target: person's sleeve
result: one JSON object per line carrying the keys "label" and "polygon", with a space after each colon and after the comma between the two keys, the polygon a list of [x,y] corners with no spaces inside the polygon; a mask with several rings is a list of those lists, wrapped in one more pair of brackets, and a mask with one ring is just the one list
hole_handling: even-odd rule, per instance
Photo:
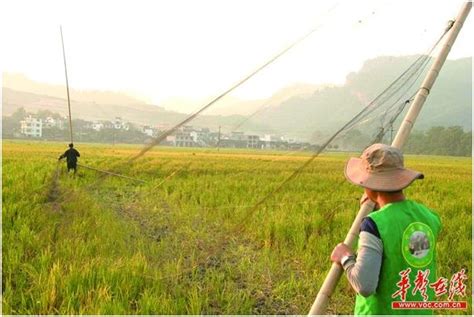
{"label": "person's sleeve", "polygon": [[362,230],[359,235],[359,245],[357,259],[344,264],[344,269],[349,282],[356,292],[362,296],[367,297],[375,293],[378,285],[379,275],[382,261],[383,247],[382,240],[371,233]]}
{"label": "person's sleeve", "polygon": [[76,150],[76,153],[77,157],[80,157],[80,153]]}
{"label": "person's sleeve", "polygon": [[367,232],[372,234],[380,239],[381,238],[376,224],[373,219],[369,217],[365,217],[362,222],[360,228],[361,233],[362,231]]}

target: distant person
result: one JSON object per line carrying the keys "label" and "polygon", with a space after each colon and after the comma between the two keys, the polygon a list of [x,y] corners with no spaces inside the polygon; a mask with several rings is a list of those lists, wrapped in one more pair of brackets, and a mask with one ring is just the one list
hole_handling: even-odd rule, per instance
{"label": "distant person", "polygon": [[[424,178],[422,173],[404,168],[403,156],[399,149],[383,144],[374,144],[366,149],[359,158],[350,158],[345,169],[345,176],[350,182],[364,188],[365,194],[362,202],[370,199],[380,208],[363,219],[360,227],[357,256],[347,245],[341,243],[336,246],[331,255],[331,260],[342,266],[352,287],[357,292],[354,315],[433,314],[433,310],[396,310],[392,308],[393,302],[416,301],[436,301],[434,290],[427,285],[436,282],[436,240],[441,227],[440,219],[438,215],[423,205],[405,198],[403,190],[415,180]],[[426,279],[427,284],[417,290],[416,283]],[[420,273],[426,274],[420,277]]]}
{"label": "distant person", "polygon": [[80,153],[75,149],[73,143],[69,143],[69,149],[64,152],[58,159],[59,161],[63,159],[64,157],[65,159],[66,157],[68,173],[71,169],[74,170],[74,175],[77,171],[77,157],[80,157]]}

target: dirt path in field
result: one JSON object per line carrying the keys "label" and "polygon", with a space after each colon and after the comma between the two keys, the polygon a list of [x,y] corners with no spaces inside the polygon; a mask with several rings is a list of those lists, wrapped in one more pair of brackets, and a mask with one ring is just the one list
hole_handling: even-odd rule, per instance
{"label": "dirt path in field", "polygon": [[[88,192],[90,195],[94,196],[96,201],[100,204],[104,204],[109,209],[113,210],[117,216],[136,225],[139,229],[140,233],[155,242],[159,242],[172,233],[173,227],[171,223],[172,209],[168,202],[162,198],[159,199],[159,212],[152,212],[150,206],[144,206],[139,193],[122,186],[120,192],[115,189],[109,189],[101,187],[96,187],[97,191]],[[91,187],[86,187],[86,189],[91,189]]]}
{"label": "dirt path in field", "polygon": [[[123,203],[119,204],[115,207],[115,210],[118,214],[135,223],[139,226],[141,233],[156,242],[160,242],[163,238],[170,234],[170,225],[164,221],[155,222],[153,218],[149,218],[142,215],[136,210],[141,207],[136,204],[132,203],[127,204]],[[169,213],[171,209],[167,202],[163,201],[161,210],[165,213]]]}
{"label": "dirt path in field", "polygon": [[60,205],[59,201],[58,201],[61,195],[61,192],[59,183],[59,179],[61,171],[60,168],[59,164],[57,164],[52,176],[49,187],[46,194],[46,201],[51,204],[53,211],[59,211],[60,209]]}
{"label": "dirt path in field", "polygon": [[[196,219],[189,219],[183,224],[178,216],[180,211],[173,208],[170,205],[164,198],[157,198],[159,205],[159,212],[152,212],[150,206],[144,206],[141,202],[140,195],[131,191],[117,195],[111,192],[101,193],[101,197],[115,197],[107,202],[108,208],[112,208],[118,216],[137,225],[141,234],[147,237],[154,242],[159,242],[168,237],[177,236],[181,238],[172,240],[167,258],[179,258],[181,253],[186,253],[183,248],[189,248],[188,253],[195,251],[199,251],[199,259],[184,256],[185,260],[193,261],[184,266],[189,268],[182,271],[182,275],[191,277],[193,272],[197,272],[203,279],[205,274],[208,270],[214,270],[218,269],[230,261],[235,261],[236,259],[226,258],[225,254],[229,246],[236,237],[229,239],[228,233],[222,231],[222,227],[218,224],[207,224],[203,218],[196,214]],[[206,227],[208,232],[213,232],[212,239],[206,238],[199,238],[195,241],[186,241],[186,237],[180,233],[183,228],[197,227],[195,229]]]}

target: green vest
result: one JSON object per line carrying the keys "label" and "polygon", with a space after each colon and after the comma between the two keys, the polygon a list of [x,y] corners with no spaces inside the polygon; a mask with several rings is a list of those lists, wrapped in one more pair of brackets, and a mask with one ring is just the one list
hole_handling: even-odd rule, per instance
{"label": "green vest", "polygon": [[[441,227],[439,216],[421,204],[408,200],[397,202],[385,205],[380,210],[370,213],[369,217],[376,223],[383,245],[383,256],[376,293],[368,297],[356,294],[355,315],[376,314],[380,315],[399,314],[432,314],[433,310],[404,310],[392,309],[392,301],[403,301],[399,296],[391,298],[399,289],[397,283],[402,279],[400,272],[410,268],[409,281],[411,286],[406,293],[405,301],[423,301],[423,297],[418,290],[413,296],[412,292],[415,287],[415,281],[418,271],[430,269],[429,284],[436,281],[436,240]],[[435,300],[433,289],[427,286],[428,301]]]}

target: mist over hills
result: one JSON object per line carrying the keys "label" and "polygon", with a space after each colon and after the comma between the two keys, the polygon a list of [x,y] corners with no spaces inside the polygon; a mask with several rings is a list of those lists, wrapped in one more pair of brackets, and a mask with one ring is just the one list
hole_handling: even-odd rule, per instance
{"label": "mist over hills", "polygon": [[[402,57],[380,57],[366,61],[359,71],[348,74],[345,85],[339,86],[319,86],[307,84],[295,84],[278,91],[270,99],[244,101],[229,97],[225,106],[216,104],[218,115],[203,114],[192,121],[191,125],[204,126],[215,130],[220,126],[227,131],[232,130],[246,119],[248,115],[260,109],[258,113],[247,120],[238,130],[253,133],[278,133],[304,140],[312,140],[315,134],[327,134],[337,129],[351,118],[384,89],[415,60],[417,56],[406,56]],[[435,126],[460,126],[467,130],[471,130],[472,120],[472,58],[463,58],[456,60],[447,60],[416,123],[415,129],[422,130]],[[174,124],[184,119],[187,115],[179,112],[166,110],[167,105],[152,105],[118,92],[86,91],[71,90],[73,118],[79,118],[89,120],[111,120],[117,116],[136,124]],[[17,75],[3,75],[3,115],[9,115],[22,106],[28,111],[48,110],[67,115],[67,101],[65,97],[65,87],[38,83]],[[196,107],[202,103],[195,102]],[[181,100],[180,102],[193,102]]]}
{"label": "mist over hills", "polygon": [[[66,89],[65,85],[56,85],[43,83],[32,80],[22,74],[12,73],[3,73],[3,86],[14,90],[28,92],[34,94],[63,99],[66,97]],[[77,102],[104,104],[108,104],[125,105],[137,103],[143,103],[143,102],[124,93],[119,92],[92,90],[84,90],[72,89],[70,88],[71,99]]]}
{"label": "mist over hills", "polygon": [[[416,124],[419,129],[425,129],[434,126],[445,126],[458,125],[470,130],[472,126],[472,58],[464,58],[455,60],[447,60],[440,72]],[[347,86],[353,91],[358,91],[366,94],[368,100],[370,100],[386,87],[391,80],[401,72],[393,66],[400,65],[400,70],[405,68],[418,56],[409,56],[407,57],[383,57],[366,62],[364,66],[360,72],[349,74],[347,81]],[[418,80],[421,83],[423,76]],[[419,84],[414,86],[419,87]]]}
{"label": "mist over hills", "polygon": [[[116,117],[121,117],[126,121],[141,125],[175,124],[184,119],[189,115],[177,112],[164,110],[162,107],[146,104],[139,101],[129,104],[102,104],[94,102],[82,102],[71,99],[72,118],[77,119],[82,119],[90,121],[103,120],[111,121]],[[67,116],[67,99],[48,96],[2,87],[3,107],[3,115],[10,115],[22,107],[29,112],[35,113],[41,110],[48,110]],[[225,116],[217,115],[203,115],[196,118],[191,124],[198,126],[207,127],[216,130],[221,126],[225,130],[229,130],[240,122],[246,118],[240,115],[229,115]],[[254,123],[250,123],[249,127],[259,130],[269,129]]]}
{"label": "mist over hills", "polygon": [[[359,72],[348,74],[346,82],[343,86],[326,87],[315,92],[310,96],[295,96],[284,101],[277,107],[263,113],[250,120],[254,122],[265,122],[273,129],[291,132],[294,137],[304,138],[311,137],[310,131],[324,133],[334,131],[348,121],[382,91],[405,69],[409,66],[416,56],[409,56],[405,57],[381,57],[367,61]],[[435,84],[416,123],[415,129],[422,130],[435,126],[450,126],[457,125],[471,131],[472,117],[472,61],[470,57],[457,60],[448,60],[441,71]],[[419,87],[418,83],[413,87]]]}
{"label": "mist over hills", "polygon": [[[293,84],[276,91],[273,95],[268,98],[251,100],[245,100],[228,95],[221,100],[208,110],[206,112],[207,114],[214,115],[238,115],[249,116],[263,106],[264,107],[276,107],[284,101],[293,96],[301,96],[310,95],[319,89],[323,88],[325,86],[303,83],[296,83],[298,84]],[[194,112],[199,105],[207,104],[212,99],[210,98],[197,100],[189,98],[175,97],[164,100],[160,105],[167,109],[183,109],[179,112]]]}

